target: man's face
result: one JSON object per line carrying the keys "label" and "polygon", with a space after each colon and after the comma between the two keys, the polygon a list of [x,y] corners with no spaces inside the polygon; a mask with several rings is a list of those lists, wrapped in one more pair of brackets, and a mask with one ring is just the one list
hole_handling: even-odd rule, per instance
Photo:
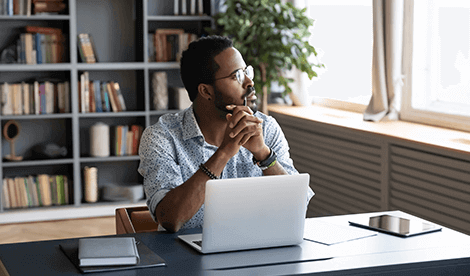
{"label": "man's face", "polygon": [[244,105],[246,96],[247,104],[255,113],[257,111],[256,98],[255,92],[253,88],[254,83],[250,78],[242,73],[244,79],[242,83],[239,82],[236,75],[236,71],[240,69],[244,70],[247,66],[238,50],[234,48],[227,48],[213,59],[216,61],[219,66],[219,70],[215,74],[214,90],[215,98],[214,104],[216,108],[224,112],[223,117],[227,113],[232,113],[232,111],[227,110],[226,106],[230,104],[239,105]]}

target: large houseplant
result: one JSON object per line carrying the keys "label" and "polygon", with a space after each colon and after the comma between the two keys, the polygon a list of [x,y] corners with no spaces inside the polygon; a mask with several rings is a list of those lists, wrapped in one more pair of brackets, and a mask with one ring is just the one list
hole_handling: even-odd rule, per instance
{"label": "large houseplant", "polygon": [[215,30],[210,30],[211,33],[230,37],[234,43],[234,47],[238,49],[244,57],[247,64],[251,64],[255,69],[255,88],[258,94],[263,93],[263,100],[261,107],[263,111],[267,112],[267,95],[270,91],[272,81],[277,81],[281,87],[285,87],[285,94],[292,91],[288,84],[294,80],[285,77],[283,73],[289,70],[294,66],[301,71],[306,73],[310,79],[317,76],[312,67],[325,67],[320,63],[311,63],[308,59],[311,55],[317,56],[315,49],[308,41],[310,34],[308,28],[313,25],[313,20],[305,15],[306,9],[298,9],[290,3],[283,3],[279,0],[225,0],[226,11],[218,13],[215,17]]}

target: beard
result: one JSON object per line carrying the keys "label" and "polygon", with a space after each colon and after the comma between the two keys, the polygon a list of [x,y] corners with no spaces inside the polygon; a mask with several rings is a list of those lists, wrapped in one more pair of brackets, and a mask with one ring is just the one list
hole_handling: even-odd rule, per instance
{"label": "beard", "polygon": [[[236,104],[234,103],[226,103],[223,98],[221,93],[214,85],[214,93],[215,95],[214,104],[217,109],[223,113],[222,116],[225,117],[227,113],[233,114],[233,110],[228,110],[225,106],[232,104]],[[246,105],[252,110],[254,115],[258,110],[257,100],[248,100],[247,98],[247,102]],[[246,98],[252,94],[256,92],[255,91],[253,87],[249,87],[246,91],[245,93],[240,100],[244,102],[245,98]]]}

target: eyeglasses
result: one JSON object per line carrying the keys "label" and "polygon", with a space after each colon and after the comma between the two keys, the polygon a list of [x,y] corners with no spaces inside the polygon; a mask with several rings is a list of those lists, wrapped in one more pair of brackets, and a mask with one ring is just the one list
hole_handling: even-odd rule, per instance
{"label": "eyeglasses", "polygon": [[251,80],[253,80],[254,76],[254,70],[252,66],[250,65],[245,68],[247,69],[239,69],[234,72],[228,76],[215,79],[214,81],[231,77],[232,77],[234,73],[236,77],[238,82],[241,84],[243,84],[245,80],[245,76],[246,76]]}

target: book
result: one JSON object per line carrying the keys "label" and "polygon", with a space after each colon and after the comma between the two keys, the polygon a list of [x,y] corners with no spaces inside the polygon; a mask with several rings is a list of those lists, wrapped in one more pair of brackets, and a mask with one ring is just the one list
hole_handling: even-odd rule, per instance
{"label": "book", "polygon": [[97,62],[94,51],[93,50],[94,47],[92,46],[89,34],[85,33],[82,33],[78,35],[78,39],[79,49],[80,55],[82,62],[89,63],[93,63]]}
{"label": "book", "polygon": [[64,109],[65,107],[64,113],[70,113],[71,110],[70,105],[70,83],[67,81],[66,81],[62,84],[64,84]]}
{"label": "book", "polygon": [[131,130],[133,134],[132,137],[133,141],[132,142],[132,146],[131,155],[137,155],[140,143],[140,139],[143,131],[143,127],[138,125],[131,125]]}
{"label": "book", "polygon": [[203,5],[203,0],[198,0],[198,15],[201,15],[202,16],[204,12],[202,11],[204,10]]}
{"label": "book", "polygon": [[11,208],[17,208],[18,206],[18,200],[16,194],[16,186],[13,178],[7,178],[8,187],[9,193],[10,204]]}
{"label": "book", "polygon": [[104,112],[110,112],[111,110],[109,95],[107,88],[107,83],[105,82],[104,81],[101,85],[101,89],[102,107]]}
{"label": "book", "polygon": [[103,112],[103,108],[101,96],[101,85],[99,80],[94,80],[93,82],[93,86],[95,102],[95,112]]}
{"label": "book", "polygon": [[89,72],[86,71],[83,73],[84,77],[84,83],[82,83],[82,88],[84,92],[84,94],[82,98],[84,102],[84,112],[90,112],[90,104],[89,100],[90,96],[89,87]]}
{"label": "book", "polygon": [[10,86],[8,83],[4,83],[1,85],[2,101],[2,115],[13,115],[13,92],[10,88]]}
{"label": "book", "polygon": [[58,205],[62,205],[66,204],[65,198],[65,194],[64,179],[62,175],[56,175],[55,177],[57,185],[57,201]]}
{"label": "book", "polygon": [[191,0],[190,7],[190,13],[191,15],[195,15],[196,13],[196,0]]}
{"label": "book", "polygon": [[23,177],[24,184],[25,186],[25,190],[27,197],[27,206],[25,207],[32,207],[34,206],[33,199],[33,193],[31,184],[29,182],[27,177]]}
{"label": "book", "polygon": [[114,82],[114,91],[116,92],[117,100],[118,98],[119,111],[126,111],[127,109],[125,103],[124,97],[123,96],[118,82]]}
{"label": "book", "polygon": [[134,237],[115,237],[111,238],[83,238],[79,239],[78,250],[79,266],[90,266],[129,265],[134,265],[138,264],[140,260],[139,253],[137,249],[136,242]]}
{"label": "book", "polygon": [[29,175],[27,179],[28,179],[28,187],[30,188],[30,192],[32,197],[33,205],[33,207],[38,207],[39,205],[39,200],[37,190],[37,185],[35,177],[34,177],[31,175]]}
{"label": "book", "polygon": [[57,184],[56,179],[54,175],[50,175],[52,176],[49,176],[49,180],[51,195],[51,199],[52,205],[58,205],[57,188]]}
{"label": "book", "polygon": [[96,105],[95,98],[94,85],[92,81],[89,81],[88,83],[89,99],[88,97],[89,105],[89,112],[96,112]]}
{"label": "book", "polygon": [[33,38],[31,33],[27,33],[25,34],[21,34],[24,35],[25,45],[25,50],[26,64],[33,64],[32,58],[32,54],[33,46],[32,44]]}
{"label": "book", "polygon": [[111,105],[111,108],[113,112],[119,112],[119,109],[117,103],[117,99],[115,98],[115,94],[113,90],[113,84],[110,82],[108,82],[106,91],[109,92],[106,94],[108,94]]}
{"label": "book", "polygon": [[68,179],[66,175],[62,175],[64,186],[64,200],[65,204],[69,204],[70,202],[70,193],[72,189],[69,188],[69,186]]}
{"label": "book", "polygon": [[101,272],[114,271],[134,269],[146,268],[160,266],[166,266],[165,261],[151,250],[142,242],[136,238],[137,248],[140,258],[140,262],[134,265],[112,266],[103,266],[87,267],[79,265],[78,250],[78,240],[76,239],[60,243],[59,246],[62,251],[76,267],[78,269],[83,273]]}
{"label": "book", "polygon": [[29,85],[27,83],[23,82],[21,84],[23,96],[23,113],[26,114],[30,114],[30,105],[29,101],[30,97],[29,93],[30,93],[29,89]]}
{"label": "book", "polygon": [[55,113],[54,112],[54,85],[53,83],[49,81],[45,81],[44,83],[45,87],[45,99],[46,103],[45,104],[46,112],[44,113],[49,114]]}
{"label": "book", "polygon": [[10,199],[8,185],[8,181],[7,179],[3,179],[2,194],[2,204],[4,209],[9,209],[11,208],[10,203]]}
{"label": "book", "polygon": [[49,180],[49,175],[45,174],[39,174],[38,177],[39,187],[41,198],[41,206],[51,206],[52,204],[51,190]]}
{"label": "book", "polygon": [[65,10],[66,8],[66,4],[62,2],[56,1],[46,1],[42,2],[35,2],[34,5],[34,11],[33,9],[34,14],[46,13],[53,14],[59,13]]}

